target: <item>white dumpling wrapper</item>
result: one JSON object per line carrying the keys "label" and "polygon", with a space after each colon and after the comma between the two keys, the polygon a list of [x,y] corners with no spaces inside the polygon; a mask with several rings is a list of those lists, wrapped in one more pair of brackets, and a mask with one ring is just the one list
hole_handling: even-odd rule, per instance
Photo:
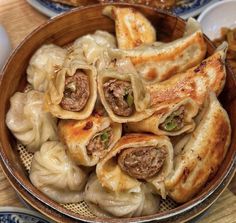
{"label": "white dumpling wrapper", "polygon": [[105,190],[101,185],[97,178],[95,174],[91,175],[85,188],[85,200],[88,204],[93,213],[101,217],[113,217],[111,216],[120,217],[133,217],[149,215],[157,213],[159,209],[160,200],[159,196],[153,194],[150,185],[144,183],[133,191],[120,192],[118,193]]}
{"label": "white dumpling wrapper", "polygon": [[57,119],[43,109],[44,94],[38,91],[32,90],[25,93],[17,92],[11,97],[10,102],[10,108],[6,116],[6,123],[8,127],[16,138],[24,145],[29,152],[34,152],[40,149],[41,145],[45,142],[49,140],[57,140]]}
{"label": "white dumpling wrapper", "polygon": [[48,84],[48,79],[54,74],[56,70],[59,70],[62,66],[66,57],[67,53],[67,50],[53,44],[46,44],[48,45],[44,45],[37,50],[31,58],[27,70],[27,79],[29,83],[33,86],[33,89],[44,92],[47,88]]}
{"label": "white dumpling wrapper", "polygon": [[83,190],[86,183],[87,177],[86,173],[70,159],[65,150],[65,146],[61,143],[57,141],[51,141],[43,144],[40,150],[35,153],[31,164],[30,173],[30,179],[33,185],[53,200],[62,203],[71,203],[78,202],[83,200]]}

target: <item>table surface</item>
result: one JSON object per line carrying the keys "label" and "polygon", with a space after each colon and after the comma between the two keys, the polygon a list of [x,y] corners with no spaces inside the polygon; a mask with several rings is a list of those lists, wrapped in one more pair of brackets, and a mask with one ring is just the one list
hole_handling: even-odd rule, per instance
{"label": "table surface", "polygon": [[[30,6],[25,0],[0,0],[0,24],[4,25],[9,35],[13,48],[14,49],[24,38],[28,34],[38,26],[47,20],[48,18],[41,14]],[[199,221],[203,223],[208,223],[212,222],[217,223],[231,223],[236,222],[236,175],[228,187],[216,202],[212,206],[204,217]],[[10,185],[0,168],[0,206],[11,206],[24,207],[19,198],[14,190]]]}

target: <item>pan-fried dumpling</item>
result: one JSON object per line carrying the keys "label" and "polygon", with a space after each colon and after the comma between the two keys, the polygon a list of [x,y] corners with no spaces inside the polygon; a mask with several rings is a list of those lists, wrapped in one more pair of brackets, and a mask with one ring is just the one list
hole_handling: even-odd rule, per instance
{"label": "pan-fried dumpling", "polygon": [[182,150],[179,144],[178,152],[174,159],[174,170],[170,176],[166,179],[165,183],[168,194],[175,202],[182,203],[188,201],[202,189],[205,184],[216,172],[220,166],[224,158],[230,143],[231,133],[230,121],[226,112],[220,104],[214,93],[211,92],[208,106],[204,112],[202,117],[195,131],[188,138],[187,142],[182,143]]}
{"label": "pan-fried dumpling", "polygon": [[136,73],[121,73],[115,69],[105,69],[98,74],[98,90],[102,103],[110,117],[114,122],[123,123],[131,121],[139,121],[150,116],[154,112],[149,108],[150,102],[150,97],[144,86]]}
{"label": "pan-fried dumpling", "polygon": [[68,60],[74,59],[85,60],[88,64],[93,65],[99,70],[103,69],[107,67],[108,67],[111,62],[111,59],[108,53],[108,49],[111,48],[115,48],[116,46],[116,41],[115,37],[111,34],[105,31],[98,30],[93,34],[91,34],[85,35],[77,39],[73,44],[67,59]]}
{"label": "pan-fried dumpling", "polygon": [[72,119],[81,120],[89,117],[93,110],[96,102],[97,96],[96,76],[97,76],[96,70],[93,66],[89,65],[84,61],[80,61],[75,59],[70,61],[68,65],[59,71],[50,79],[48,89],[46,93],[45,108],[49,111],[55,116],[62,119]]}
{"label": "pan-fried dumpling", "polygon": [[62,203],[71,203],[78,202],[83,200],[83,191],[87,180],[87,176],[85,172],[78,166],[72,162],[66,153],[65,148],[63,144],[57,141],[50,141],[45,143],[44,143],[39,151],[35,153],[31,164],[30,173],[29,177],[33,185],[37,188],[42,192],[55,201]]}
{"label": "pan-fried dumpling", "polygon": [[141,181],[147,181],[153,184],[157,192],[165,198],[164,178],[171,173],[173,166],[173,148],[168,138],[164,136],[159,136],[144,134],[132,134],[127,134],[120,139],[115,146],[97,165],[96,170],[97,176],[102,186],[114,192],[125,191],[131,191],[140,186]]}
{"label": "pan-fried dumpling", "polygon": [[131,49],[138,46],[142,44],[149,44],[155,42],[156,38],[156,35],[155,30],[151,24],[141,13],[137,11],[133,8],[124,8],[112,6],[108,6],[103,9],[103,14],[108,16],[114,20],[115,22],[116,38],[117,36],[118,47],[121,49]]}
{"label": "pan-fried dumpling", "polygon": [[157,213],[159,209],[160,197],[154,194],[153,190],[150,185],[143,183],[136,190],[128,192],[128,191],[121,192],[115,193],[117,192],[108,191],[102,187],[97,178],[95,174],[92,174],[89,179],[87,184],[85,188],[85,200],[88,205],[93,213],[98,216],[103,217],[133,217],[149,215]]}
{"label": "pan-fried dumpling", "polygon": [[160,109],[156,112],[150,117],[141,121],[137,122],[133,122],[127,123],[128,129],[132,132],[148,132],[153,133],[157,135],[165,135],[174,136],[193,131],[195,127],[195,123],[193,119],[198,113],[198,107],[197,103],[190,98],[186,98],[178,102],[174,103]]}
{"label": "pan-fried dumpling", "polygon": [[188,20],[185,33],[183,37],[171,42],[167,43],[156,42],[151,44],[142,45],[133,49],[125,50],[119,50],[115,49],[110,51],[110,55],[115,58],[129,58],[134,65],[140,76],[145,84],[153,84],[165,80],[169,78],[177,73],[185,71],[190,68],[200,63],[204,58],[206,53],[207,47],[199,23],[192,18]]}
{"label": "pan-fried dumpling", "polygon": [[61,69],[62,66],[66,57],[67,51],[67,50],[53,44],[46,44],[39,48],[31,58],[27,70],[27,79],[29,83],[33,86],[33,89],[41,91],[46,91],[48,84],[48,80],[57,70]]}
{"label": "pan-fried dumpling", "polygon": [[218,96],[223,88],[225,83],[226,77],[225,63],[225,59],[227,48],[227,44],[226,42],[217,48],[216,52],[211,56],[204,60],[197,66],[188,70],[184,73],[178,74],[165,81],[151,85],[146,86],[151,96],[151,106],[156,107],[156,109],[161,108],[165,105],[171,103],[176,100],[180,100],[187,97],[191,98],[201,106],[204,102],[210,90],[215,92]]}
{"label": "pan-fried dumpling", "polygon": [[61,139],[67,147],[68,153],[73,160],[79,165],[92,166],[96,165],[99,160],[106,155],[120,138],[122,131],[122,126],[120,123],[116,123],[112,122],[110,118],[105,116],[101,116],[97,114],[92,114],[89,118],[82,120],[62,120],[59,122],[58,129],[59,135]]}
{"label": "pan-fried dumpling", "polygon": [[32,90],[25,93],[17,92],[11,97],[10,102],[10,108],[6,116],[6,123],[8,127],[16,138],[24,145],[29,152],[34,152],[40,149],[41,145],[45,142],[49,140],[57,140],[57,128],[56,123],[57,121],[55,117],[54,117],[43,109],[43,104],[44,94],[38,91]]}

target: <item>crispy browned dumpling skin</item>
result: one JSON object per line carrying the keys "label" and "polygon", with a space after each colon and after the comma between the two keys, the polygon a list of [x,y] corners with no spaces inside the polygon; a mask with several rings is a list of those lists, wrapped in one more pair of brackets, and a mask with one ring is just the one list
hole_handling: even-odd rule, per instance
{"label": "crispy browned dumpling skin", "polygon": [[151,95],[151,100],[152,106],[157,108],[173,101],[182,99],[188,97],[192,98],[196,102],[201,106],[204,102],[209,91],[214,91],[218,95],[222,90],[224,86],[226,77],[225,64],[225,59],[227,44],[220,47],[213,55],[204,60],[197,66],[188,70],[184,73],[180,73],[165,81],[156,84],[151,86],[147,85],[147,89],[148,89]]}
{"label": "crispy browned dumpling skin", "polygon": [[121,49],[133,49],[133,48],[143,44],[148,44],[152,43],[156,41],[156,34],[155,30],[151,24],[144,15],[137,11],[133,8],[124,8],[112,6],[108,6],[103,9],[103,14],[108,16],[113,19],[114,19],[115,23],[115,27],[118,46]]}
{"label": "crispy browned dumpling skin", "polygon": [[[150,149],[154,147],[158,149],[165,150],[165,160],[160,171],[153,177],[146,179],[145,180],[151,183],[155,188],[157,193],[165,197],[164,178],[172,171],[173,165],[173,150],[172,146],[168,137],[164,136],[158,136],[150,134],[136,134],[128,134],[122,137],[103,159],[97,164],[96,171],[98,179],[103,186],[109,190],[117,192],[122,191],[132,191],[139,186],[141,182],[137,178],[130,176],[127,172],[123,171],[118,162],[118,157],[121,152],[129,148],[136,148],[140,148],[144,150]],[[142,164],[139,167],[146,171]]]}
{"label": "crispy browned dumpling skin", "polygon": [[221,165],[230,143],[231,133],[230,121],[226,112],[220,104],[213,92],[209,100],[209,105],[205,112],[196,129],[191,135],[184,147],[183,145],[182,151],[177,154],[174,159],[174,172],[165,182],[168,194],[173,200],[179,203],[183,203],[188,201],[202,189],[205,184],[216,172]]}

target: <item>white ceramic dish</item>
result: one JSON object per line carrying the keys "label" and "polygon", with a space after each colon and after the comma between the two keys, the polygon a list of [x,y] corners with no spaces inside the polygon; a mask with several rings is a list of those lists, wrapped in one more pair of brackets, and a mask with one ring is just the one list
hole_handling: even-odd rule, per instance
{"label": "white ceramic dish", "polygon": [[[198,14],[206,8],[207,8],[214,3],[220,1],[218,0],[180,0],[177,5],[174,9],[174,13],[179,16],[185,19],[191,17],[198,15]],[[58,3],[53,2],[49,0],[26,0],[29,4],[37,10],[46,15],[50,17],[53,17],[59,14],[67,11],[73,8],[73,7],[68,6]]]}
{"label": "white ceramic dish", "polygon": [[212,40],[216,38],[220,37],[220,31],[222,27],[236,28],[236,0],[225,0],[216,3],[207,8],[206,10],[202,12],[198,19],[202,27],[204,33]]}
{"label": "white ceramic dish", "polygon": [[51,223],[53,222],[42,215],[37,212],[23,208],[9,207],[0,207],[0,222],[3,223]]}
{"label": "white ceramic dish", "polygon": [[0,56],[0,72],[7,59],[11,51],[11,46],[9,38],[3,26],[1,24],[0,27],[0,53],[1,51]]}

